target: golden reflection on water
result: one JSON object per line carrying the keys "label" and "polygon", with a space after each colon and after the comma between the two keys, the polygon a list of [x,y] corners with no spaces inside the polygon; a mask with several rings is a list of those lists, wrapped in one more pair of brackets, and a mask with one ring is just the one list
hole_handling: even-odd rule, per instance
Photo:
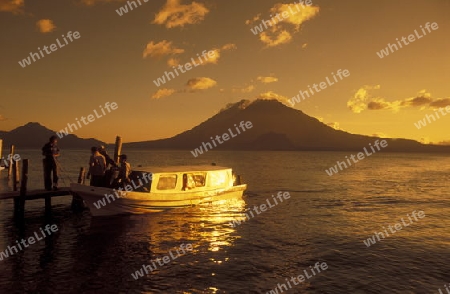
{"label": "golden reflection on water", "polygon": [[[210,204],[187,208],[175,209],[151,215],[147,218],[141,219],[144,223],[140,226],[136,226],[136,233],[146,234],[150,238],[149,243],[150,249],[156,254],[166,254],[171,249],[168,245],[178,247],[178,245],[191,243],[195,249],[190,253],[198,253],[201,249],[206,247],[209,252],[217,252],[226,247],[232,246],[235,240],[241,237],[232,234],[237,230],[229,224],[234,220],[242,218],[242,214],[245,210],[245,202],[241,197],[232,199],[218,201]],[[142,228],[146,229],[142,233]]]}

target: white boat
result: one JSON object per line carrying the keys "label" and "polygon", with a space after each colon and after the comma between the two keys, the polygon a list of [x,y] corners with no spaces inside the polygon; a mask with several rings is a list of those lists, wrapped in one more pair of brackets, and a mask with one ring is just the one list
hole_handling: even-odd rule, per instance
{"label": "white boat", "polygon": [[197,205],[208,204],[227,199],[241,198],[248,185],[240,183],[240,177],[233,173],[231,168],[215,166],[180,166],[175,167],[141,168],[137,171],[133,171],[130,176],[131,183],[126,187],[126,191],[104,187],[96,187],[73,183],[70,187],[73,194],[82,198],[93,216],[104,216],[122,214],[138,214],[158,212],[168,209],[187,207]]}

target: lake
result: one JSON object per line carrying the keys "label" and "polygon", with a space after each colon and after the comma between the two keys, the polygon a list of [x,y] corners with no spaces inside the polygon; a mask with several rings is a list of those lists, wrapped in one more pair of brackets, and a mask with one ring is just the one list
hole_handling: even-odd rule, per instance
{"label": "lake", "polygon": [[[26,202],[26,227],[22,230],[17,229],[12,220],[13,200],[0,201],[0,251],[16,244],[16,240],[31,236],[47,225],[57,224],[57,232],[15,254],[0,261],[0,293],[268,293],[351,293],[439,293],[450,280],[450,203],[447,183],[450,170],[450,158],[446,155],[377,153],[332,176],[324,171],[352,152],[251,152],[211,151],[194,158],[189,151],[125,151],[132,166],[215,164],[232,167],[249,186],[243,198],[216,205],[178,209],[153,214],[94,218],[86,211],[75,213],[70,210],[71,197],[53,198],[53,216],[45,219],[43,199]],[[61,162],[62,174],[61,187],[76,180],[80,166],[87,166],[90,150],[62,150]],[[17,150],[21,157],[30,159],[29,188],[43,188],[43,180],[40,150]],[[191,250],[137,279],[131,276],[143,266],[180,248],[181,244],[193,246]],[[229,224],[234,220],[243,220],[246,213],[269,200],[273,205],[234,227]],[[8,190],[7,174],[3,170],[0,174],[0,190]],[[273,202],[278,192],[288,192],[290,197],[274,206]],[[314,264],[327,264],[327,269],[318,271]],[[368,247],[365,243],[373,236],[376,242]],[[305,276],[303,282],[294,277]],[[422,217],[413,217],[422,210]]]}

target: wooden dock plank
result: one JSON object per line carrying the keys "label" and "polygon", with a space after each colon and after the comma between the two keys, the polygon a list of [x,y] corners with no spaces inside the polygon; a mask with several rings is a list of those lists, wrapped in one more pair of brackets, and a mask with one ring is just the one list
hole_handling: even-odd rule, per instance
{"label": "wooden dock plank", "polygon": [[[48,191],[43,189],[41,190],[31,190],[27,191],[27,193],[24,200],[46,199],[44,198],[48,196],[53,197],[66,196],[71,195],[69,187],[62,187],[55,191]],[[8,192],[0,193],[0,200],[13,199],[19,196],[21,192],[17,191],[13,191],[15,192]]]}

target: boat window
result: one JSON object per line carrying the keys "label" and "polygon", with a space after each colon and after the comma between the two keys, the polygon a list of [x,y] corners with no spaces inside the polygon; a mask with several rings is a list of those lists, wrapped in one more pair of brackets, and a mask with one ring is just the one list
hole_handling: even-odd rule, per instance
{"label": "boat window", "polygon": [[177,175],[175,174],[168,174],[166,175],[160,175],[157,187],[158,190],[166,190],[175,189],[177,180]]}
{"label": "boat window", "polygon": [[212,171],[210,172],[209,173],[209,185],[214,186],[222,186],[227,184],[229,180],[226,172],[222,171]]}
{"label": "boat window", "polygon": [[204,187],[206,182],[206,173],[186,173],[188,174],[183,174],[183,190],[194,189],[192,188],[200,187]]}

